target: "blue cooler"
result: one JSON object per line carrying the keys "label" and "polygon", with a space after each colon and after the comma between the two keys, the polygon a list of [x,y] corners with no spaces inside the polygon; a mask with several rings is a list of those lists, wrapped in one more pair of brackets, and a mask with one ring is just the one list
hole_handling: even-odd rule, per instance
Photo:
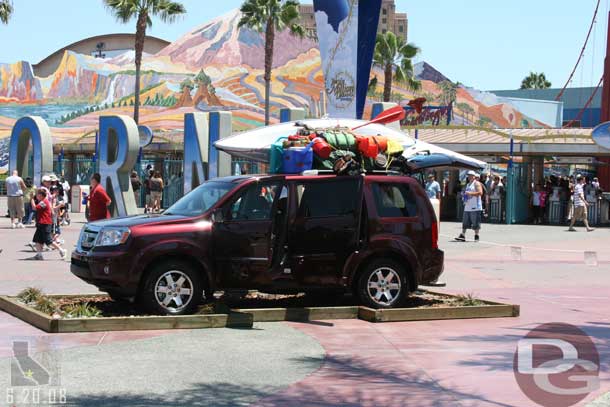
{"label": "blue cooler", "polygon": [[283,172],[287,174],[298,174],[304,171],[312,169],[313,161],[313,156],[312,143],[310,143],[305,147],[293,147],[283,150]]}

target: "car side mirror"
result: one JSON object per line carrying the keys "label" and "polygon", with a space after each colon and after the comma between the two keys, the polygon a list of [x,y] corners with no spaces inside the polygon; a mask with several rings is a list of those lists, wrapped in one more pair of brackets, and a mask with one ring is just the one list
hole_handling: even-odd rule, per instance
{"label": "car side mirror", "polygon": [[223,208],[217,208],[212,212],[211,217],[211,221],[214,223],[223,223],[225,219],[224,218]]}

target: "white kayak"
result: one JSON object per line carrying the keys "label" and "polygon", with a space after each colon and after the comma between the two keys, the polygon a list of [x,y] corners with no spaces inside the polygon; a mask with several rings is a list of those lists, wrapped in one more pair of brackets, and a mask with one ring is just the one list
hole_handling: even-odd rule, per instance
{"label": "white kayak", "polygon": [[[281,137],[287,137],[296,133],[298,129],[295,121],[283,123],[262,127],[236,134],[213,143],[216,148],[233,156],[268,163],[270,146]],[[403,155],[407,158],[420,154],[442,154],[452,159],[453,167],[476,168],[482,169],[486,166],[484,162],[422,141],[416,140],[403,132],[381,124],[370,124],[354,131],[355,134],[365,136],[382,135],[400,142],[405,149]],[[347,119],[305,119],[297,121],[315,129],[330,129],[334,127],[345,128],[352,128],[367,122],[363,120]]]}

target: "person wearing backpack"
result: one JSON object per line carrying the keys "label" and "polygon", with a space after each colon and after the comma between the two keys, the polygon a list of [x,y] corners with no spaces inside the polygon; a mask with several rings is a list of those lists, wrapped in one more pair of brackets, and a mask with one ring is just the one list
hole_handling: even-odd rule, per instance
{"label": "person wearing backpack", "polygon": [[152,206],[152,212],[159,213],[162,203],[162,193],[164,186],[164,184],[159,171],[155,171],[149,181],[150,185],[151,196]]}
{"label": "person wearing backpack", "polygon": [[140,192],[142,184],[136,171],[132,171],[131,173],[130,180],[134,194],[135,201],[136,203],[136,207],[140,207]]}

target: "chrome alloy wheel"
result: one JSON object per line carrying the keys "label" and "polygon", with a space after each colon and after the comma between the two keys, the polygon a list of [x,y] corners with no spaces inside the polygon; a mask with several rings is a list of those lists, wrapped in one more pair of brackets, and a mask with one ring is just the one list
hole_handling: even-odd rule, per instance
{"label": "chrome alloy wheel", "polygon": [[181,311],[190,303],[193,298],[193,283],[187,274],[178,270],[170,270],[160,276],[157,280],[154,287],[155,298],[159,305],[170,313],[177,313]]}
{"label": "chrome alloy wheel", "polygon": [[400,275],[396,271],[388,267],[380,267],[370,274],[367,284],[367,292],[372,301],[383,306],[389,306],[393,304],[399,296],[401,289]]}

